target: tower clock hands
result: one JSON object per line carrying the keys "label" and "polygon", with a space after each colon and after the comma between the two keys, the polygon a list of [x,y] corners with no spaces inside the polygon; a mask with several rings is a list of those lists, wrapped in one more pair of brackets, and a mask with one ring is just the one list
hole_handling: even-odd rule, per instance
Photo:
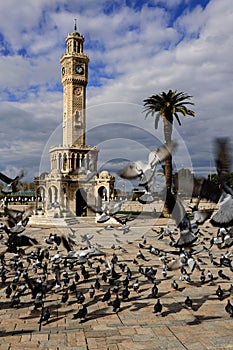
{"label": "tower clock hands", "polygon": [[82,66],[78,64],[79,65],[75,65],[75,72],[78,74],[83,74],[84,70]]}

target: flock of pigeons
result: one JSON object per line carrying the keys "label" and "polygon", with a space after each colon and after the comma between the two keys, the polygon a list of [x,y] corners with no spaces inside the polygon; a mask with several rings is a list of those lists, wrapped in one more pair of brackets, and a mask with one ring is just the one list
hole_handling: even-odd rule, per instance
{"label": "flock of pigeons", "polygon": [[[77,242],[77,232],[70,228],[69,235],[50,233],[41,243],[29,234],[22,233],[26,228],[32,208],[22,211],[10,209],[4,204],[5,221],[0,227],[1,233],[0,271],[1,307],[12,308],[24,307],[22,300],[26,297],[34,317],[38,317],[39,331],[44,323],[53,322],[54,317],[58,317],[58,312],[54,312],[54,306],[49,302],[51,295],[57,295],[57,310],[64,305],[70,305],[70,312],[73,312],[73,319],[78,319],[83,322],[95,316],[88,311],[89,306],[98,303],[105,309],[106,304],[112,307],[112,312],[121,312],[122,304],[128,302],[130,308],[135,300],[139,300],[142,286],[148,289],[148,299],[155,299],[153,310],[155,314],[163,314],[162,296],[159,290],[163,281],[172,278],[171,289],[181,291],[179,281],[192,285],[194,271],[200,273],[199,280],[201,284],[207,283],[216,284],[216,298],[220,300],[228,298],[225,308],[227,314],[233,317],[233,306],[230,299],[233,294],[233,286],[231,282],[233,269],[232,260],[233,232],[233,188],[228,184],[231,168],[229,142],[225,138],[215,142],[216,167],[219,177],[220,187],[207,179],[198,184],[198,200],[191,212],[187,211],[181,200],[172,193],[168,193],[169,210],[176,226],[173,231],[169,227],[153,228],[154,241],[149,243],[146,235],[142,235],[139,241],[126,243],[137,246],[136,256],[127,258],[127,246],[120,246],[119,236],[115,235],[116,244],[113,244],[111,253],[92,241],[94,236],[87,233],[81,236],[81,249]],[[156,165],[164,161],[177,146],[173,144],[168,147],[164,146],[150,153],[147,165],[137,162],[133,163],[121,171],[121,176],[128,179],[139,177],[141,185],[145,187],[143,202],[152,202],[154,198],[151,184],[156,171]],[[135,218],[129,215],[120,215],[121,203],[111,204],[102,208],[92,207],[94,211],[100,214],[98,222],[103,224],[113,217],[122,225],[122,235],[126,235],[132,228],[126,224]],[[23,173],[12,180],[0,172],[0,178],[5,184],[2,190],[6,195],[16,190]],[[199,210],[199,205],[202,198],[219,204],[215,210]],[[211,225],[218,227],[216,238],[202,225],[208,220]],[[164,241],[169,248],[161,250],[154,245],[157,240]],[[185,307],[193,309],[193,301],[189,295],[184,301]],[[213,268],[206,272],[203,254]],[[173,278],[175,271],[179,273],[179,280]],[[229,283],[228,289],[223,288],[221,283]],[[77,313],[73,308],[73,304],[78,304]],[[102,227],[96,231],[96,235],[101,234]],[[219,256],[215,254],[216,249],[220,252]],[[113,227],[106,225],[105,230]],[[178,233],[180,238],[175,239]]]}

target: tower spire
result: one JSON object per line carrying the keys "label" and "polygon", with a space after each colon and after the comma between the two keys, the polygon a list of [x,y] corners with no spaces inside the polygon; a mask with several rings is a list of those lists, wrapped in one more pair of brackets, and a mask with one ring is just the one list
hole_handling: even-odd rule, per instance
{"label": "tower spire", "polygon": [[76,33],[77,29],[77,24],[76,23],[77,19],[74,19],[74,30]]}

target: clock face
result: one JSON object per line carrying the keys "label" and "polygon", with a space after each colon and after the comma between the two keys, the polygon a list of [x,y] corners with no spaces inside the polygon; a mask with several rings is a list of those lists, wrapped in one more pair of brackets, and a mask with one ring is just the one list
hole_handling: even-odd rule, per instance
{"label": "clock face", "polygon": [[84,68],[80,65],[75,65],[75,72],[78,74],[83,74],[84,70]]}

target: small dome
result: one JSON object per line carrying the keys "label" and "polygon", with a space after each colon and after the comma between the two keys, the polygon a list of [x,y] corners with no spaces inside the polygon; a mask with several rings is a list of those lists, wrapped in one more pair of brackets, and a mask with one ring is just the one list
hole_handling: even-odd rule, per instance
{"label": "small dome", "polygon": [[101,172],[99,176],[101,178],[106,178],[110,176],[109,172],[104,170],[104,171]]}

